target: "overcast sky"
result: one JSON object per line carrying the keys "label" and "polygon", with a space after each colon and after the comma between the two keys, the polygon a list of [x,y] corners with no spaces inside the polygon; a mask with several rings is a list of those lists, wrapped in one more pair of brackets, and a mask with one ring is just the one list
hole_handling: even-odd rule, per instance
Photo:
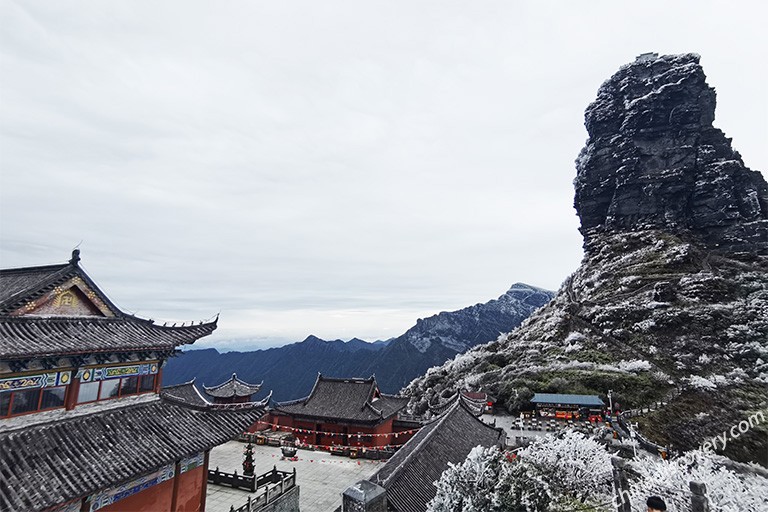
{"label": "overcast sky", "polygon": [[161,321],[203,320],[222,312],[218,332],[195,346],[260,348],[307,337],[383,339],[402,334],[418,318],[496,298],[517,281],[554,290],[578,265],[583,252],[573,202],[574,161],[586,138],[582,114],[603,81],[641,52],[699,52],[709,82],[718,92],[717,126],[725,131],[750,168],[768,171],[767,43],[763,2],[627,2],[279,1],[265,2],[127,1],[28,1],[0,3],[0,267],[63,263],[79,243],[85,269],[121,309]]}

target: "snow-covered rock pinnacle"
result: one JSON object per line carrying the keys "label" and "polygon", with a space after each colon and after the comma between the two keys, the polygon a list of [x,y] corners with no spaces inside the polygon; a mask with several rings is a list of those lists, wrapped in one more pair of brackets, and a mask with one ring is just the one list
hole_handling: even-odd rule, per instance
{"label": "snow-covered rock pinnacle", "polygon": [[589,138],[577,161],[575,208],[579,214],[587,251],[592,250],[595,234],[655,228],[678,234],[694,236],[709,248],[727,252],[732,251],[768,253],[768,186],[762,175],[745,167],[739,154],[720,130],[714,127],[716,97],[714,89],[708,85],[697,54],[659,56],[645,53],[634,62],[624,66],[600,87],[596,100],[587,108],[585,117]]}

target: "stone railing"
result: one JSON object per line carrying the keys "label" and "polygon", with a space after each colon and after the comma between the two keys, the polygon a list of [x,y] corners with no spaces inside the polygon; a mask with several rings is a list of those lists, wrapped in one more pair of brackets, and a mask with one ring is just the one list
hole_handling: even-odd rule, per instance
{"label": "stone railing", "polygon": [[636,430],[631,427],[628,422],[628,418],[644,415],[664,406],[665,402],[659,402],[653,406],[645,408],[625,411],[616,416],[620,434],[630,438],[634,438],[642,448],[651,453],[665,456],[669,456],[667,448],[654,443],[643,436]]}
{"label": "stone railing", "polygon": [[214,470],[208,470],[208,482],[216,485],[229,486],[233,488],[247,490],[251,492],[255,491],[257,487],[256,482],[256,476],[239,475],[236,470],[234,473],[221,472],[218,467]]}
{"label": "stone railing", "polygon": [[296,486],[296,468],[291,472],[278,471],[275,466],[272,470],[256,477],[258,494],[254,497],[249,496],[245,504],[235,509],[233,504],[230,508],[230,512],[255,512],[273,502],[288,491]]}

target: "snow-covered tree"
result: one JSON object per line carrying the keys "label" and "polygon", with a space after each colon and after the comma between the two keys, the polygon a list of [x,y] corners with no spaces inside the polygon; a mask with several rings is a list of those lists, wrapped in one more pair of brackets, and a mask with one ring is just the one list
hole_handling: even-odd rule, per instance
{"label": "snow-covered tree", "polygon": [[611,456],[602,445],[578,432],[567,431],[556,435],[550,435],[537,439],[529,446],[519,452],[519,458],[534,466],[542,476],[546,476],[555,494],[571,497],[584,503],[587,499],[606,502],[611,500]]}
{"label": "snow-covered tree", "polygon": [[465,461],[460,464],[450,464],[437,483],[438,490],[436,496],[428,505],[428,512],[511,512],[544,511],[549,510],[547,506],[550,500],[549,490],[544,481],[537,479],[535,474],[529,473],[530,466],[509,461],[504,453],[496,447],[486,448],[479,446],[472,450]]}
{"label": "snow-covered tree", "polygon": [[724,458],[696,449],[668,462],[657,459],[641,459],[633,462],[631,466],[638,476],[630,480],[630,492],[633,511],[644,511],[645,498],[650,495],[659,495],[665,499],[669,512],[685,511],[690,509],[690,496],[689,481],[705,483],[711,509],[721,512],[740,512],[748,510],[768,510],[768,479],[752,473],[737,473],[723,466]]}
{"label": "snow-covered tree", "polygon": [[568,432],[540,438],[519,453],[516,458],[509,457],[496,448],[476,447],[462,464],[452,465],[445,471],[437,484],[438,490],[435,499],[430,503],[429,512],[539,512],[568,509],[578,510],[582,505],[588,508],[610,504],[611,497],[611,471],[610,456],[601,445],[579,433]]}

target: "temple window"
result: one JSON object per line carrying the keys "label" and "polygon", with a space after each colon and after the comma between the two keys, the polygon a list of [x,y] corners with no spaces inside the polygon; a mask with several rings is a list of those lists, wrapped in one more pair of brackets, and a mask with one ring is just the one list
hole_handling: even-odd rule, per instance
{"label": "temple window", "polygon": [[58,386],[60,387],[49,388],[45,388],[42,390],[40,404],[40,410],[44,410],[63,406],[64,404],[66,392],[66,386]]}
{"label": "temple window", "polygon": [[101,388],[99,394],[99,400],[103,400],[117,397],[119,392],[120,383],[120,379],[109,379],[101,382]]}
{"label": "temple window", "polygon": [[135,376],[111,379],[88,383],[81,383],[77,403],[79,404],[97,401],[107,400],[119,397],[150,392],[153,392],[155,388],[156,375],[146,375],[142,376]]}
{"label": "temple window", "polygon": [[27,413],[51,409],[63,407],[67,386],[59,386],[59,387],[24,389],[0,393],[0,418],[25,414]]}
{"label": "temple window", "polygon": [[139,392],[138,386],[139,384],[139,376],[132,376],[132,377],[121,378],[120,391],[120,395],[123,396],[131,394],[135,394]]}
{"label": "temple window", "polygon": [[98,397],[100,382],[93,382],[89,383],[80,383],[78,398],[77,402],[78,404],[96,401]]}
{"label": "temple window", "polygon": [[146,375],[141,377],[140,382],[139,388],[139,392],[147,392],[155,390],[155,385],[156,375]]}

